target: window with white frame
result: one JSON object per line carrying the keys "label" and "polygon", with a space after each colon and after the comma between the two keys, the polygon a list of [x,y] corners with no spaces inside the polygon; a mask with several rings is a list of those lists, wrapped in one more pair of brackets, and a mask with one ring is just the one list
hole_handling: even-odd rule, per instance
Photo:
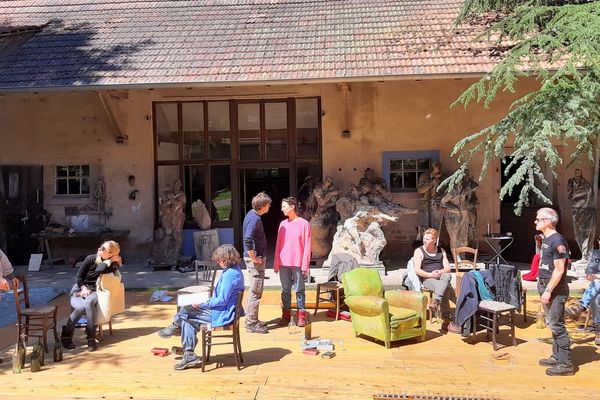
{"label": "window with white frame", "polygon": [[56,166],[55,171],[55,194],[62,196],[72,196],[89,195],[90,191],[89,177],[90,173],[90,169],[89,165],[70,165],[64,166]]}
{"label": "window with white frame", "polygon": [[439,160],[439,151],[431,150],[433,151],[407,151],[383,152],[383,160],[382,171],[390,192],[416,192],[419,178],[424,173],[429,173],[431,166],[434,162]]}

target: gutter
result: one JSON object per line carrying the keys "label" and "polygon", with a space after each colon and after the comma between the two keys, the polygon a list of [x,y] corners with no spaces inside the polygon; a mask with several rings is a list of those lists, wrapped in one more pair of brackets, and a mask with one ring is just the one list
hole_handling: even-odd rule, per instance
{"label": "gutter", "polygon": [[270,80],[240,81],[186,82],[150,83],[118,84],[95,84],[64,86],[36,87],[0,87],[0,94],[5,93],[29,93],[63,91],[133,90],[134,89],[142,89],[151,90],[155,89],[186,88],[243,87],[272,85],[270,86],[295,85],[367,82],[378,82],[412,80],[457,79],[467,79],[480,78],[484,76],[487,72],[474,72],[476,73],[422,74],[388,75],[380,76],[363,76],[343,77],[296,79]]}

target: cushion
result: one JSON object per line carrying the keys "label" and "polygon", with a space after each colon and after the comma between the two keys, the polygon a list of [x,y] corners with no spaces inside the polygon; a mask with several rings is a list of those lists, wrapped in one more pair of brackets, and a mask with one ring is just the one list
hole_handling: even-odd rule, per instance
{"label": "cushion", "polygon": [[418,315],[417,311],[409,309],[398,307],[393,306],[389,306],[390,318],[390,325],[392,329],[398,329],[401,325],[405,328],[413,327],[417,325],[420,319]]}

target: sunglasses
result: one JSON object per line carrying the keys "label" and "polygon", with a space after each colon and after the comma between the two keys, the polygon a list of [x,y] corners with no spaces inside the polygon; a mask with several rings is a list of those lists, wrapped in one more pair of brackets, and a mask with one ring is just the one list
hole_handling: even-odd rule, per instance
{"label": "sunglasses", "polygon": [[98,250],[108,252],[110,253],[109,249],[105,248],[107,247],[101,246],[98,248]]}

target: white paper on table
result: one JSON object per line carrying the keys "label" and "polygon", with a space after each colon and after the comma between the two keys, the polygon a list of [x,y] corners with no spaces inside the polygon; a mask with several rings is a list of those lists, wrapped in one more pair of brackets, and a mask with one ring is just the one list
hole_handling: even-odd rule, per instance
{"label": "white paper on table", "polygon": [[177,300],[177,306],[184,306],[194,304],[201,304],[206,302],[209,298],[209,292],[197,292],[199,293],[179,294]]}

